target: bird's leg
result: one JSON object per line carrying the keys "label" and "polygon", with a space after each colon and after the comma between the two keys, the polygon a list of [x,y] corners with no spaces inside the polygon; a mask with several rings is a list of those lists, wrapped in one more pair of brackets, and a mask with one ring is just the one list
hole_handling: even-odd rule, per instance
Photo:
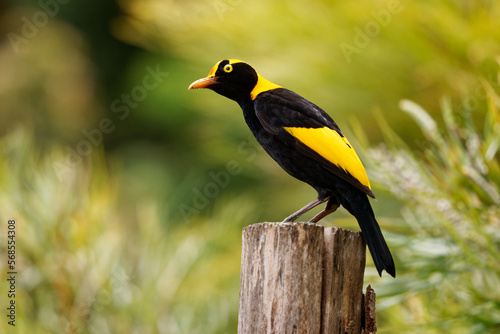
{"label": "bird's leg", "polygon": [[336,211],[340,204],[336,196],[332,194],[328,199],[325,209],[318,214],[309,221],[311,223],[316,223],[328,215]]}
{"label": "bird's leg", "polygon": [[317,199],[312,202],[308,204],[304,207],[291,215],[284,220],[283,222],[292,222],[308,211],[320,204],[326,201],[328,198],[324,199]]}
{"label": "bird's leg", "polygon": [[330,201],[329,201],[325,209],[319,213],[308,222],[311,223],[316,223],[323,218],[328,215],[336,211],[340,204],[336,203],[330,203]]}

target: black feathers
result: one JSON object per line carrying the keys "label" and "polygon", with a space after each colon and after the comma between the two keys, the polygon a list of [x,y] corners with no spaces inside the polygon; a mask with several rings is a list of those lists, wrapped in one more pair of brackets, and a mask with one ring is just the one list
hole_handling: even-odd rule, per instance
{"label": "black feathers", "polygon": [[395,276],[395,267],[391,254],[376,220],[367,195],[373,197],[369,181],[363,166],[352,146],[331,117],[319,107],[295,93],[270,82],[262,77],[247,63],[233,59],[221,61],[214,66],[207,77],[194,82],[189,88],[208,88],[237,102],[242,108],[245,120],[257,140],[269,155],[290,175],[312,186],[318,193],[319,198],[284,220],[292,221],[322,202],[327,202],[326,208],[310,221],[316,222],[334,211],[340,204],[354,215],[358,222],[379,274],[385,269],[390,275]]}

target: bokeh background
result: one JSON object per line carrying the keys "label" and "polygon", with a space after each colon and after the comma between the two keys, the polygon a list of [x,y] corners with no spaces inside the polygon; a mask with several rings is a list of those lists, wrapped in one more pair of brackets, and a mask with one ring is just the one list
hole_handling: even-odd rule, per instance
{"label": "bokeh background", "polygon": [[[364,162],[378,201],[372,204],[396,261],[398,277],[378,277],[369,257],[364,281],[377,291],[379,333],[500,333],[500,174],[498,148],[500,143],[499,83],[500,45],[500,2],[489,0],[423,1],[390,0],[332,1],[154,0],[78,1],[68,0],[22,0],[0,2],[0,210],[2,254],[6,252],[8,219],[16,219],[17,320],[15,329],[2,317],[0,333],[236,333],[237,323],[241,228],[260,221],[279,221],[316,197],[314,190],[286,175],[254,141],[236,104],[209,91],[186,91],[189,83],[204,76],[222,58],[238,58],[250,62],[263,76],[308,98],[329,112],[353,143]],[[342,210],[322,221],[324,225],[358,229],[356,221]],[[2,255],[0,263],[0,299],[3,311],[7,304],[7,256]]]}

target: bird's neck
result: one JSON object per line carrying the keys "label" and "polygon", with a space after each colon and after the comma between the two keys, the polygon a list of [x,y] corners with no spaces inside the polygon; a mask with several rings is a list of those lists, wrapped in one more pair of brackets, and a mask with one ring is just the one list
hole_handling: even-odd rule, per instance
{"label": "bird's neck", "polygon": [[259,94],[266,91],[282,87],[276,84],[275,84],[268,80],[264,78],[259,74],[257,74],[258,77],[257,82],[253,89],[250,93],[250,96],[251,100],[255,100],[258,94]]}
{"label": "bird's neck", "polygon": [[254,109],[254,101],[249,99],[246,104],[240,104],[241,107],[243,112],[244,118],[248,126],[253,134],[256,135],[258,131],[259,132],[262,127],[262,126],[258,120]]}

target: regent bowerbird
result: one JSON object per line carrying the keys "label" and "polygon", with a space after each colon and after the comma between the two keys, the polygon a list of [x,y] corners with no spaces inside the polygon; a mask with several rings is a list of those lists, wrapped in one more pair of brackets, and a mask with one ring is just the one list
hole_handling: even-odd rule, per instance
{"label": "regent bowerbird", "polygon": [[303,214],[322,203],[326,203],[326,207],[309,222],[315,223],[333,212],[341,205],[357,219],[363,236],[370,251],[379,275],[385,270],[395,278],[395,268],[392,256],[382,234],[367,196],[375,198],[365,170],[358,156],[350,143],[330,116],[318,106],[290,90],[286,89],[267,80],[257,73],[248,63],[235,59],[226,59],[220,61],[212,68],[207,77],[197,80],[190,85],[189,89],[207,88],[238,103],[243,111],[245,120],[256,139],[269,155],[290,175],[312,186],[318,192],[318,198],[285,219],[284,222],[293,222]]}

